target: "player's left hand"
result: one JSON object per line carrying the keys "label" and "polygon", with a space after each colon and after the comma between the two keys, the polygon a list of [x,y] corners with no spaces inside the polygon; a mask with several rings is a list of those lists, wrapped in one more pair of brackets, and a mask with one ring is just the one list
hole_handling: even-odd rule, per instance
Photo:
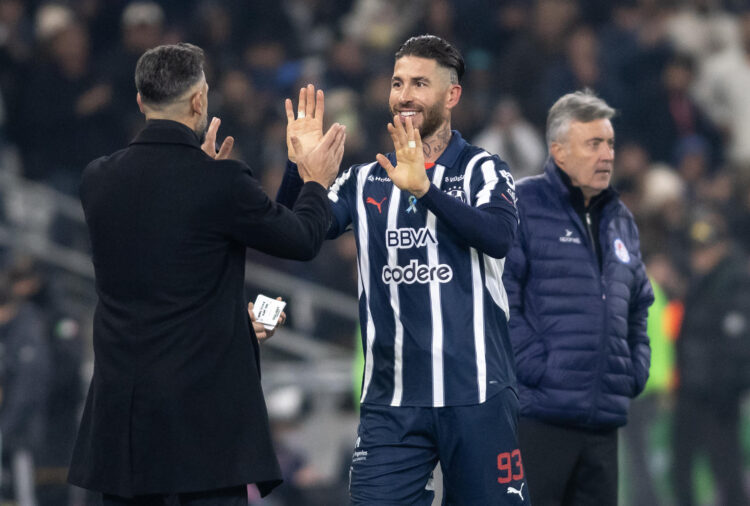
{"label": "player's left hand", "polygon": [[[286,313],[282,311],[276,326],[271,330],[267,330],[263,324],[257,322],[253,310],[254,304],[251,302],[248,303],[248,311],[253,327],[253,329],[259,342],[262,342],[271,338],[274,334],[276,329],[284,325],[286,318]],[[277,297],[276,300],[282,300],[282,297]]]}
{"label": "player's left hand", "polygon": [[414,128],[410,117],[406,117],[406,128],[396,115],[393,122],[388,124],[388,129],[394,144],[397,163],[395,168],[383,154],[377,154],[376,159],[385,170],[392,181],[399,189],[407,191],[420,198],[429,190],[431,183],[426,174],[423,149],[419,130]]}
{"label": "player's left hand", "polygon": [[205,139],[201,147],[204,152],[213,158],[218,160],[227,159],[231,152],[234,142],[234,138],[230,136],[226,137],[217,153],[216,148],[215,148],[218,129],[221,123],[220,119],[213,116],[206,133]]}

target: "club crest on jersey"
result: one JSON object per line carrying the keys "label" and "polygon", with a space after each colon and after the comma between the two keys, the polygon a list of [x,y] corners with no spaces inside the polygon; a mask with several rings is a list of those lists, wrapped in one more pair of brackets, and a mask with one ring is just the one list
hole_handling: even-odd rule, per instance
{"label": "club crest on jersey", "polygon": [[620,238],[616,238],[613,245],[615,253],[618,259],[623,263],[630,263],[630,255],[626,247],[623,242]]}
{"label": "club crest on jersey", "polygon": [[466,194],[462,187],[458,186],[453,186],[444,191],[447,193],[447,194],[462,201],[464,203],[468,203],[468,199],[466,198]]}

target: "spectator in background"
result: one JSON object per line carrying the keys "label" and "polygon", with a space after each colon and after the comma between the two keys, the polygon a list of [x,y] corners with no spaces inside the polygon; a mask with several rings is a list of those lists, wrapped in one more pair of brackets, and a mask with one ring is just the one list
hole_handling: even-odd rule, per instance
{"label": "spectator in background", "polygon": [[7,116],[5,104],[2,89],[0,89],[0,165],[4,160],[7,141],[6,138],[6,128]]}
{"label": "spectator in background", "polygon": [[696,97],[706,112],[725,133],[727,137],[727,158],[731,162],[744,167],[750,167],[750,95],[748,91],[750,87],[750,7],[746,7],[739,17],[740,23],[740,44],[730,46],[725,50],[706,59],[696,86]]}
{"label": "spectator in background", "polygon": [[34,453],[39,450],[43,440],[45,412],[49,383],[50,356],[46,338],[43,317],[34,306],[27,302],[14,297],[8,273],[1,273],[0,278],[0,434],[2,438],[2,460],[8,463],[12,477],[13,493],[18,506],[36,506]]}
{"label": "spectator in background", "polygon": [[685,0],[678,5],[675,12],[666,23],[666,29],[670,42],[676,50],[687,55],[701,66],[704,61],[713,55],[739,43],[739,29],[736,17],[732,15],[722,7],[723,0]]}
{"label": "spectator in background", "polygon": [[657,486],[657,482],[654,478],[660,471],[657,465],[660,460],[651,444],[652,428],[671,414],[667,408],[670,404],[670,396],[674,388],[675,370],[674,365],[675,315],[679,315],[681,304],[671,300],[679,292],[674,288],[679,285],[679,275],[668,257],[663,254],[655,254],[645,263],[655,298],[653,305],[649,309],[647,332],[651,349],[651,363],[648,380],[642,395],[635,399],[630,408],[628,423],[623,431],[627,454],[626,463],[626,472],[632,486],[627,488],[631,505],[646,506],[661,506],[664,489]]}
{"label": "spectator in background", "polygon": [[262,137],[263,130],[268,127],[269,104],[260,102],[252,98],[257,96],[257,92],[252,81],[246,73],[239,69],[234,68],[224,72],[217,86],[219,90],[215,115],[222,118],[222,123],[225,130],[234,134],[236,141],[233,150],[236,157],[249,163],[257,164],[261,159],[264,143]]}
{"label": "spectator in background", "polygon": [[712,165],[710,145],[701,135],[691,135],[679,140],[673,149],[674,167],[678,174],[686,184],[686,198],[689,203],[695,204],[701,201],[706,191],[710,180],[716,171],[716,167]]}
{"label": "spectator in background", "polygon": [[326,59],[326,71],[325,80],[327,87],[333,90],[340,88],[347,88],[357,90],[362,90],[365,86],[367,81],[368,61],[364,50],[357,39],[353,38],[346,38],[337,41],[333,44]]}
{"label": "spectator in background", "polygon": [[750,253],[750,178],[744,177],[738,177],[733,192],[731,203],[732,212],[728,216],[732,234],[737,240],[743,254],[746,256]]}
{"label": "spectator in background", "polygon": [[216,0],[200,0],[194,12],[192,23],[193,29],[198,45],[203,48],[207,55],[208,60],[219,74],[223,71],[237,66],[239,57],[237,49],[241,46],[241,38],[232,21],[232,13],[229,6]]}
{"label": "spectator in background", "polygon": [[246,46],[242,55],[242,61],[244,69],[249,75],[257,89],[262,94],[257,98],[262,99],[275,96],[274,93],[279,89],[287,89],[296,82],[300,68],[290,60],[286,47],[279,39],[266,39],[254,40]]}
{"label": "spectator in background", "polygon": [[35,260],[29,256],[21,256],[13,261],[9,269],[9,278],[13,295],[18,301],[25,301],[37,310],[44,320],[45,342],[50,358],[48,394],[43,409],[44,422],[41,444],[35,455],[35,462],[37,481],[37,498],[40,505],[57,506],[66,503],[70,492],[66,481],[67,469],[71,456],[76,434],[83,388],[81,375],[85,346],[79,319],[70,314],[52,290],[52,285]]}
{"label": "spectator in background", "polygon": [[426,3],[424,12],[419,21],[413,28],[414,33],[429,33],[437,35],[446,40],[457,40],[455,27],[456,21],[456,13],[459,9],[458,5],[455,1],[449,0],[432,0]]}
{"label": "spectator in background", "polygon": [[679,378],[673,428],[673,476],[674,494],[680,506],[695,505],[693,478],[694,467],[699,450],[707,453],[721,499],[715,501],[726,506],[742,506],[750,503],[743,488],[741,447],[739,433],[741,397],[750,386],[750,279],[746,260],[738,256],[728,232],[724,218],[716,212],[706,212],[691,223],[690,230],[690,258],[692,271],[684,303],[684,317],[676,345]]}
{"label": "spectator in background", "polygon": [[616,506],[618,477],[618,427],[625,425],[630,401],[642,391],[648,378],[650,351],[646,329],[648,309],[654,299],[641,257],[638,231],[633,218],[610,185],[614,158],[614,132],[610,120],[615,111],[588,90],[564,95],[550,109],[547,125],[547,140],[550,156],[544,174],[522,180],[517,184],[520,225],[514,246],[508,256],[504,276],[510,307],[510,334],[515,354],[521,407],[519,435],[532,505]]}
{"label": "spectator in background", "polygon": [[518,179],[539,173],[546,157],[546,150],[542,138],[532,125],[524,118],[517,102],[511,98],[505,98],[498,101],[492,116],[490,125],[483,130],[476,139],[476,144],[482,146],[490,152],[497,154],[508,163],[514,178]]}
{"label": "spectator in background", "polygon": [[613,185],[620,194],[620,199],[636,217],[636,221],[639,221],[640,201],[643,194],[643,179],[650,166],[650,159],[647,151],[638,143],[626,141],[618,144],[618,155],[615,159]]}
{"label": "spectator in background", "polygon": [[311,56],[324,53],[332,43],[339,28],[340,18],[348,13],[355,0],[287,0],[282,3],[284,11],[288,14],[289,20],[294,30],[296,42],[302,55]]}
{"label": "spectator in background", "polygon": [[685,231],[687,226],[689,202],[687,184],[671,167],[657,163],[644,174],[637,208],[639,223],[639,228],[644,254],[649,256],[655,253],[663,253],[667,255],[677,270],[683,277],[687,275],[689,261],[687,257],[688,244]]}
{"label": "spectator in background", "polygon": [[467,97],[466,102],[459,110],[455,111],[454,122],[468,138],[476,138],[481,130],[485,128],[491,121],[494,108],[497,102],[500,88],[496,76],[496,69],[493,64],[493,60],[490,54],[483,50],[475,49],[466,54],[467,71],[464,78],[467,88],[472,89],[473,93]]}
{"label": "spectator in background", "polygon": [[[462,41],[469,50],[484,50],[495,56],[501,55],[508,47],[512,47],[515,38],[524,37],[529,28],[531,13],[533,7],[532,3],[524,0],[508,0],[490,3],[485,0],[464,0],[459,3],[454,1],[458,7],[454,9],[454,24],[458,39]],[[481,31],[476,28],[482,26]]]}
{"label": "spectator in background", "polygon": [[644,115],[648,116],[648,111],[642,107],[642,97],[646,97],[661,86],[661,77],[664,64],[673,52],[666,35],[665,24],[671,12],[668,3],[636,0],[624,0],[613,7],[613,20],[603,28],[601,54],[606,55],[602,62],[603,71],[617,81],[624,94],[618,138],[639,139],[640,129]]}
{"label": "spectator in background", "polygon": [[615,107],[621,107],[623,102],[623,91],[616,75],[605,72],[600,61],[606,58],[601,56],[599,39],[594,29],[590,26],[580,25],[570,32],[566,37],[564,43],[564,58],[549,66],[544,73],[539,84],[540,91],[539,98],[545,107],[549,107],[562,95],[578,89],[590,88],[596,90],[599,95]]}
{"label": "spectator in background", "polygon": [[[20,0],[0,0],[0,93],[4,98],[6,103],[8,118],[14,123],[19,113],[19,109],[21,93],[24,86],[24,77],[30,64],[33,50],[33,36],[30,22],[28,18],[29,14],[28,2]],[[7,135],[14,135],[14,140],[17,140],[18,132],[10,131]]]}
{"label": "spectator in background", "polygon": [[50,4],[43,7],[37,12],[37,35],[44,63],[32,72],[24,92],[20,127],[23,133],[21,148],[26,176],[44,181],[60,191],[74,195],[82,171],[88,160],[114,150],[123,138],[112,102],[112,87],[97,70],[91,58],[87,28],[77,20],[72,11],[63,6]]}
{"label": "spectator in background", "polygon": [[112,103],[117,119],[117,123],[123,130],[122,135],[117,141],[117,147],[133,139],[144,123],[142,115],[132,106],[136,91],[132,73],[138,59],[143,52],[162,43],[164,36],[164,13],[161,7],[153,2],[137,1],[128,4],[123,10],[120,19],[120,41],[115,50],[107,56],[104,63],[106,76],[112,87]]}
{"label": "spectator in background", "polygon": [[428,2],[424,0],[413,0],[409,1],[395,0],[355,0],[350,11],[342,20],[342,31],[345,35],[359,39],[365,48],[380,51],[387,51],[398,44],[420,19]]}
{"label": "spectator in background", "polygon": [[721,161],[720,145],[721,141],[720,133],[691,96],[694,82],[694,64],[691,58],[681,55],[673,55],[666,63],[661,74],[661,81],[639,97],[641,109],[648,112],[637,117],[634,133],[651,154],[654,160],[669,163],[674,163],[675,152],[682,141],[695,135],[705,139],[710,157],[708,161],[714,166]]}
{"label": "spectator in background", "polygon": [[[499,68],[504,69],[499,82],[503,92],[517,98],[526,116],[535,124],[543,124],[546,113],[546,105],[539,98],[543,77],[550,67],[563,56],[565,36],[578,19],[578,4],[571,0],[540,0],[534,4],[528,29],[515,38],[499,58]],[[534,55],[533,59],[528,55]]]}

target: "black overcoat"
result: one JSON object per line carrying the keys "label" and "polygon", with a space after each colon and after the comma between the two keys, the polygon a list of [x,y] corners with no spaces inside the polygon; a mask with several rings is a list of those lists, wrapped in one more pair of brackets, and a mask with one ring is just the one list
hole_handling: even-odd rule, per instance
{"label": "black overcoat", "polygon": [[127,148],[92,162],[83,173],[80,192],[91,241],[98,302],[94,317],[94,371],[70,468],[69,481],[81,487],[122,496],[207,490],[257,482],[264,493],[280,483],[281,476],[270,436],[266,409],[259,379],[258,345],[247,315],[244,285],[246,246],[280,257],[306,260],[318,253],[331,219],[326,191],[319,183],[306,183],[292,211],[269,200],[246,164],[233,160],[215,161],[202,151],[195,132],[178,122],[152,120]]}

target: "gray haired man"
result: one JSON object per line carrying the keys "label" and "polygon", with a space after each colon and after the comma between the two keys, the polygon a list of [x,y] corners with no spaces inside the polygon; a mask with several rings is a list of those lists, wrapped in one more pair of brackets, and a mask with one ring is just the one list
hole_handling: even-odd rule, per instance
{"label": "gray haired man", "polygon": [[610,186],[614,157],[614,131],[610,120],[616,111],[588,90],[563,95],[551,108],[547,119],[547,140],[550,155],[543,174],[517,182],[518,205],[521,222],[513,249],[508,256],[503,280],[510,300],[510,335],[515,353],[520,400],[519,440],[532,504],[537,505],[614,506],[617,502],[617,428],[625,424],[630,400],[641,392],[649,375],[650,351],[646,327],[647,311],[654,298],[641,258],[638,232],[632,216]]}

